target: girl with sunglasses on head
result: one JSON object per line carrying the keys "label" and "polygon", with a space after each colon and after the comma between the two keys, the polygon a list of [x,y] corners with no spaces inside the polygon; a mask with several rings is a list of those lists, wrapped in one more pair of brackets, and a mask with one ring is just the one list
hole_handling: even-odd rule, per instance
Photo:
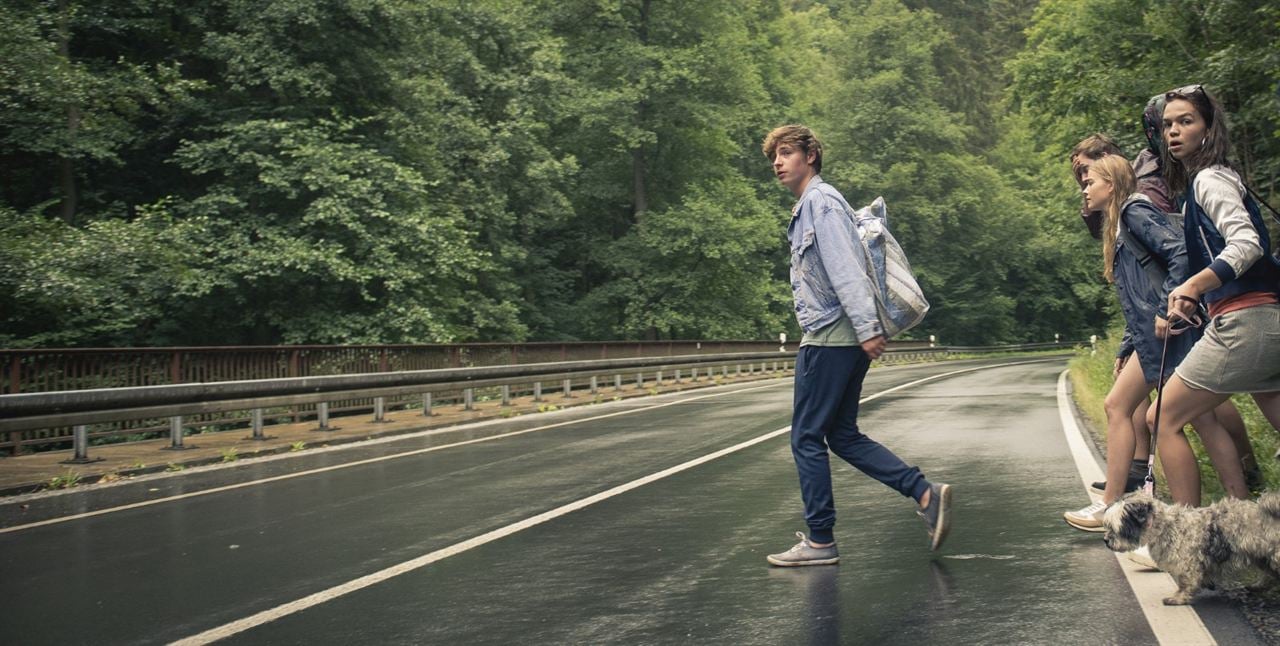
{"label": "girl with sunglasses on head", "polygon": [[[1211,320],[1164,389],[1160,427],[1173,430],[1157,435],[1157,448],[1174,502],[1195,506],[1200,504],[1200,480],[1196,461],[1182,429],[1187,422],[1209,410],[1236,392],[1250,392],[1269,422],[1280,429],[1280,276],[1280,270],[1269,256],[1271,240],[1239,176],[1228,163],[1229,139],[1225,113],[1218,102],[1198,84],[1167,92],[1163,116],[1163,169],[1172,193],[1183,196],[1184,230],[1191,275],[1168,294],[1167,307],[1170,317],[1191,318],[1203,299]],[[1157,320],[1157,333],[1163,335],[1167,326]],[[1148,416],[1153,423],[1155,406]]]}
{"label": "girl with sunglasses on head", "polygon": [[[1083,190],[1087,208],[1103,212],[1102,229],[1105,278],[1115,284],[1126,323],[1122,357],[1117,359],[1116,379],[1105,400],[1108,428],[1107,457],[1107,477],[1102,499],[1078,511],[1064,513],[1067,524],[1085,531],[1104,531],[1102,520],[1106,508],[1124,494],[1137,439],[1129,424],[1130,414],[1148,395],[1158,382],[1168,378],[1174,366],[1190,351],[1198,335],[1193,331],[1171,338],[1162,364],[1162,340],[1156,336],[1156,325],[1166,322],[1167,294],[1190,275],[1184,237],[1150,198],[1137,190],[1135,173],[1127,160],[1119,155],[1107,155],[1089,164]],[[1216,467],[1220,466],[1223,482],[1232,496],[1248,496],[1237,452],[1227,431],[1217,422],[1210,408],[1193,420]]]}

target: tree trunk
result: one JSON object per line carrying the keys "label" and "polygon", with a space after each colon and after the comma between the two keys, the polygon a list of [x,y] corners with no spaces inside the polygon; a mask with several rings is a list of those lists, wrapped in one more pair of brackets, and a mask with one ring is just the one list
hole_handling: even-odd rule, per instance
{"label": "tree trunk", "polygon": [[[59,177],[62,196],[61,217],[67,224],[75,224],[78,194],[75,178],[75,171],[70,153],[78,131],[81,115],[79,107],[73,103],[67,105],[67,143],[59,164]],[[70,10],[66,0],[59,0],[60,17],[58,49],[64,65],[67,79],[71,76],[71,59],[69,50],[70,34],[69,18]]]}
{"label": "tree trunk", "polygon": [[[646,183],[646,161],[643,144],[631,151],[632,161],[633,201],[633,217],[637,223],[641,221],[644,212],[648,210]],[[640,44],[648,46],[648,25],[650,17],[651,0],[641,0],[637,34]],[[642,99],[640,103],[636,108],[636,123],[639,128],[644,129],[646,117],[646,100]]]}
{"label": "tree trunk", "polygon": [[645,156],[642,148],[632,149],[633,206],[633,214],[637,223],[642,218],[642,214],[648,210],[646,188]]}

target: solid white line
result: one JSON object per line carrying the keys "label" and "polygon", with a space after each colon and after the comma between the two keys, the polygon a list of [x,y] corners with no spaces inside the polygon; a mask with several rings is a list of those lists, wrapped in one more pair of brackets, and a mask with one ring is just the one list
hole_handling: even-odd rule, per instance
{"label": "solid white line", "polygon": [[[1131,561],[1123,553],[1114,553],[1158,642],[1163,645],[1217,645],[1216,641],[1192,606],[1165,606],[1162,600],[1176,591],[1177,586],[1168,574],[1144,569]],[[1085,488],[1090,483],[1104,478],[1102,469],[1085,443],[1083,432],[1075,422],[1073,410],[1066,388],[1068,371],[1064,370],[1059,377],[1057,391],[1058,406],[1065,436]]]}
{"label": "solid white line", "polygon": [[[506,526],[330,588],[171,643],[177,646],[188,646],[211,643],[373,585],[565,515],[675,474],[739,451],[789,432],[788,426],[649,475],[614,487]],[[887,394],[913,386],[954,375],[1029,362],[1014,362],[954,371],[913,381],[861,399],[859,404],[868,402]]]}

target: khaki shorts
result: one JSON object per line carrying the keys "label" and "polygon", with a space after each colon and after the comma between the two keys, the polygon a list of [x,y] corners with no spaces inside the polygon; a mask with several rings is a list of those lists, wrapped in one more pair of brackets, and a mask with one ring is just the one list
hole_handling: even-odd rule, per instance
{"label": "khaki shorts", "polygon": [[1280,305],[1269,304],[1255,306],[1221,315],[1211,320],[1202,336],[1175,371],[1184,382],[1194,388],[1221,394],[1280,391]]}

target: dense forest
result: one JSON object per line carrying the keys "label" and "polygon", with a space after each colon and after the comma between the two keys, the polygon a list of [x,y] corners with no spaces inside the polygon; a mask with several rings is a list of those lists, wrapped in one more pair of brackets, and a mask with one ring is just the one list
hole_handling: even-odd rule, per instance
{"label": "dense forest", "polygon": [[1107,132],[1134,155],[1143,141],[1138,116],[1150,95],[1198,81],[1222,100],[1232,116],[1234,156],[1248,181],[1274,204],[1280,183],[1280,4],[1253,0],[326,0],[114,0],[4,0],[0,5],[0,347],[332,343],[415,343],[507,340],[771,338],[794,330],[784,231],[792,198],[773,178],[759,142],[774,125],[810,124],[827,142],[824,176],[856,204],[884,195],[891,221],[935,309],[914,334],[959,344],[1082,338],[1108,329],[1115,299],[1101,277],[1099,245],[1082,226],[1066,154],[1078,139]]}

